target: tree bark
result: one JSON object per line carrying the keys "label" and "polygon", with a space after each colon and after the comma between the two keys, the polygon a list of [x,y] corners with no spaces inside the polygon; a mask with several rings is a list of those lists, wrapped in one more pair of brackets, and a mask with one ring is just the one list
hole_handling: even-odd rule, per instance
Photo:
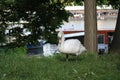
{"label": "tree bark", "polygon": [[84,44],[86,48],[89,52],[97,52],[97,22],[96,7],[96,0],[84,0],[85,10],[85,19],[84,17],[85,21],[85,33]]}
{"label": "tree bark", "polygon": [[110,52],[120,53],[120,8],[119,8],[117,20],[115,30],[113,37],[113,40],[110,47]]}

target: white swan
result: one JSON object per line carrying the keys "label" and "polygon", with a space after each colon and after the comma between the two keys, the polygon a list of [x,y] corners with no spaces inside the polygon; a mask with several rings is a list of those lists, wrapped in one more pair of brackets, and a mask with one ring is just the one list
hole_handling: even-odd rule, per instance
{"label": "white swan", "polygon": [[64,35],[64,34],[61,30],[58,34],[59,41],[58,50],[62,53],[66,54],[66,59],[68,62],[68,55],[70,55],[71,54],[76,56],[76,60],[77,60],[77,56],[82,53],[82,52],[86,50],[84,46],[83,48],[83,46],[79,40],[77,39],[71,39],[65,40]]}

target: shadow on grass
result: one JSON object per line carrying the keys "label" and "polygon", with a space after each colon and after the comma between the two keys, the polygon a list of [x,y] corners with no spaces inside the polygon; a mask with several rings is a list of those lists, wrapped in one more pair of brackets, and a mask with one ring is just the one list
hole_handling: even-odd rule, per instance
{"label": "shadow on grass", "polygon": [[74,62],[82,61],[84,58],[80,56],[82,55],[77,56],[77,60],[75,55],[69,55],[68,60],[68,61],[66,59],[66,55],[64,54],[58,54],[54,57],[56,57],[56,60],[64,62]]}

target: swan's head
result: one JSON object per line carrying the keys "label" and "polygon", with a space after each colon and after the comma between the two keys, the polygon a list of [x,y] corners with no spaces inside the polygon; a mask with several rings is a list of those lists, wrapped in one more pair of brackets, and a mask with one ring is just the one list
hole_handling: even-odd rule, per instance
{"label": "swan's head", "polygon": [[62,38],[64,35],[63,31],[59,31],[58,34],[58,38]]}
{"label": "swan's head", "polygon": [[61,41],[64,36],[64,35],[63,31],[59,31],[58,34],[59,43],[61,43]]}

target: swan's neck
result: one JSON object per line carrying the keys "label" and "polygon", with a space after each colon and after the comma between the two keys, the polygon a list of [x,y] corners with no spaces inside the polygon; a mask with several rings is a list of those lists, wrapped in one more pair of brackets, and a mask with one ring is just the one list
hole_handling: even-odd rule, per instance
{"label": "swan's neck", "polygon": [[63,47],[65,38],[64,37],[63,35],[59,40],[59,47]]}
{"label": "swan's neck", "polygon": [[65,40],[64,36],[62,36],[61,41],[61,45],[65,44],[64,43],[64,39]]}
{"label": "swan's neck", "polygon": [[59,41],[58,48],[60,52],[62,52],[64,48],[64,39],[65,41],[64,37],[64,35]]}

